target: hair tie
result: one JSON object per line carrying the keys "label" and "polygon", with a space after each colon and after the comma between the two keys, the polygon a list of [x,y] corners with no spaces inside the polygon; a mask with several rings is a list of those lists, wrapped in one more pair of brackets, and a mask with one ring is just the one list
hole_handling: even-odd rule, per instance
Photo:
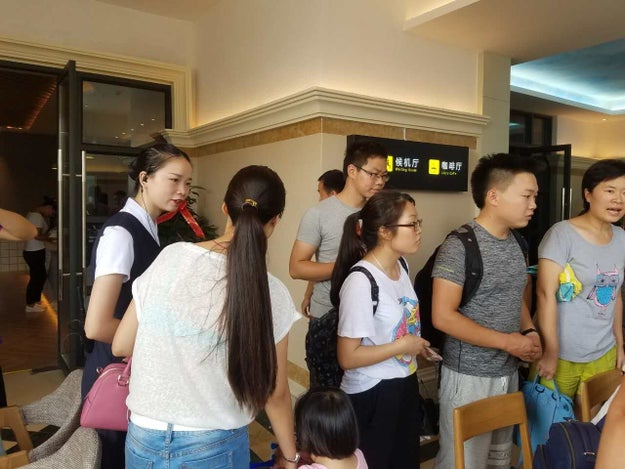
{"label": "hair tie", "polygon": [[243,203],[241,207],[250,206],[254,208],[257,209],[258,204],[255,200],[250,198],[246,198]]}
{"label": "hair tie", "polygon": [[356,233],[358,237],[361,237],[362,231],[363,220],[360,217],[357,221],[356,228]]}

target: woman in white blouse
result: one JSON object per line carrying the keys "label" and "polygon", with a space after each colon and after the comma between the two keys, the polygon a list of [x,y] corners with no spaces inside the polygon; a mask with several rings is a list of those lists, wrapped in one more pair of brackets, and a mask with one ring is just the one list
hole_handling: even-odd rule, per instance
{"label": "woman in white blouse", "polygon": [[[132,298],[131,284],[153,262],[160,250],[156,220],[162,213],[175,211],[188,194],[191,178],[192,168],[188,155],[171,144],[159,143],[145,149],[130,166],[129,175],[135,182],[136,196],[128,199],[124,207],[106,222],[94,244],[90,273],[95,277],[85,321],[85,332],[87,337],[93,340],[93,349],[87,354],[82,383],[83,397],[87,394],[96,378],[98,369],[120,359],[113,356],[110,345],[116,330]],[[102,469],[124,467],[125,432],[98,430],[103,445]]]}

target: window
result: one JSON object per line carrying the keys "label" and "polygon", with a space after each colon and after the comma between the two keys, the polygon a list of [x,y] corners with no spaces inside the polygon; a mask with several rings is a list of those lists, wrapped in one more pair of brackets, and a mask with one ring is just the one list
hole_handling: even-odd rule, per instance
{"label": "window", "polygon": [[99,145],[136,148],[153,141],[153,135],[171,127],[171,93],[170,86],[112,79],[83,77],[82,82],[82,140],[84,145]]}

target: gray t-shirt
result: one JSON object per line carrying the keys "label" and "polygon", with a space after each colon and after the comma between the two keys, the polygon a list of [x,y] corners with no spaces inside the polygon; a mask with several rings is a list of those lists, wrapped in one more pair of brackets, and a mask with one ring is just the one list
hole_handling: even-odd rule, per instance
{"label": "gray t-shirt", "polygon": [[[526,264],[521,247],[512,233],[504,240],[496,238],[473,220],[470,224],[475,232],[483,263],[483,278],[473,298],[465,305],[458,310],[474,322],[484,327],[506,333],[518,332],[520,328],[520,318],[522,299],[527,280],[526,271]],[[489,377],[509,376],[517,369],[518,360],[503,350],[481,347],[447,336],[443,348],[443,365],[459,373],[476,376]],[[437,256],[432,276],[450,281],[462,286],[465,280],[465,251],[462,242],[456,237],[450,236],[443,243]]]}
{"label": "gray t-shirt", "polygon": [[[346,218],[360,209],[347,205],[333,195],[307,210],[301,221],[296,239],[316,247],[316,261],[322,263],[335,262],[338,252]],[[330,280],[315,283],[310,305],[310,314],[314,317],[320,317],[326,314],[332,307],[330,299]]]}
{"label": "gray t-shirt", "polygon": [[575,276],[582,284],[582,291],[570,301],[558,303],[558,327],[559,357],[566,360],[581,363],[587,363],[599,358],[615,345],[613,327],[615,299],[620,292],[625,264],[625,232],[620,228],[612,226],[612,240],[607,245],[594,245],[584,239],[568,221],[562,221],[552,226],[543,238],[538,251],[539,258],[549,259],[564,268],[567,263],[571,266]]}

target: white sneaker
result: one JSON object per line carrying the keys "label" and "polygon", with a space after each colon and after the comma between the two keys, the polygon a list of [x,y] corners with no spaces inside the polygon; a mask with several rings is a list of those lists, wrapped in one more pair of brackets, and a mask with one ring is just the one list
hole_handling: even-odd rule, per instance
{"label": "white sneaker", "polygon": [[26,304],[25,311],[26,312],[31,312],[29,313],[38,312],[36,313],[45,311],[44,307],[36,303],[31,306],[27,305]]}

